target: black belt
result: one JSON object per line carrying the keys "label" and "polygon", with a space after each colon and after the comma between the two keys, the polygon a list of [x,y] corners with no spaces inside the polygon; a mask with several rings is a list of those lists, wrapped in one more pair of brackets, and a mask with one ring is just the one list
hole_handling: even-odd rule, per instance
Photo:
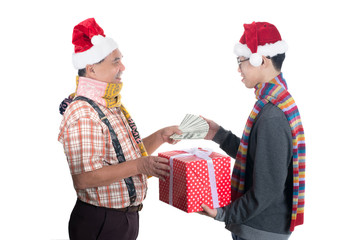
{"label": "black belt", "polygon": [[142,210],[143,206],[142,202],[140,205],[136,206],[131,206],[124,208],[117,208],[119,209],[113,208],[113,210],[114,210],[122,212],[138,212]]}
{"label": "black belt", "polygon": [[129,212],[129,213],[134,212],[138,212],[142,210],[143,208],[143,204],[141,203],[140,205],[136,206],[129,206],[125,208],[109,208],[100,206],[96,206],[85,202],[79,199],[77,199],[77,204],[78,204],[89,207],[94,208],[99,208],[112,211],[117,211],[126,213]]}

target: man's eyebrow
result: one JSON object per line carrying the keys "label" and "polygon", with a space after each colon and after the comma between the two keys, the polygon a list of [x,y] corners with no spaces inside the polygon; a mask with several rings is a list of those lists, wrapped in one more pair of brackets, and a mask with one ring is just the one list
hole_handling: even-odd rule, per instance
{"label": "man's eyebrow", "polygon": [[121,57],[117,57],[113,60],[114,62],[117,61],[121,60],[123,58],[122,54]]}

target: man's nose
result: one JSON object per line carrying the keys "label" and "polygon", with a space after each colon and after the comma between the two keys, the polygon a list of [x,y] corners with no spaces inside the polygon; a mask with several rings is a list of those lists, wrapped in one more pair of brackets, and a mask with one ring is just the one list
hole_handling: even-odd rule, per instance
{"label": "man's nose", "polygon": [[238,67],[238,72],[241,73],[242,73],[240,65]]}
{"label": "man's nose", "polygon": [[125,68],[124,64],[120,63],[119,67],[121,72],[122,72],[126,69]]}

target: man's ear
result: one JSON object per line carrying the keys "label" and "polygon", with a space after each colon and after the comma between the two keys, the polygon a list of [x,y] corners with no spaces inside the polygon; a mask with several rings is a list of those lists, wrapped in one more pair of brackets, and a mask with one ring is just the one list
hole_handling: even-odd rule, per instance
{"label": "man's ear", "polygon": [[91,78],[95,73],[93,66],[94,65],[88,65],[90,64],[86,65],[86,72],[87,76]]}
{"label": "man's ear", "polygon": [[264,56],[262,56],[262,64],[261,65],[265,67],[266,67],[270,66],[268,65],[271,64],[271,59],[268,58]]}

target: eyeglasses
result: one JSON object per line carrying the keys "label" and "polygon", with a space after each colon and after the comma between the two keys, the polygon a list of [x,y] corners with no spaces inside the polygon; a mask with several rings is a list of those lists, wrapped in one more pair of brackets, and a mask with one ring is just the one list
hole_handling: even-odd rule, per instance
{"label": "eyeglasses", "polygon": [[248,58],[241,60],[240,57],[237,57],[237,60],[239,67],[241,64],[242,63],[249,60],[249,58]]}

